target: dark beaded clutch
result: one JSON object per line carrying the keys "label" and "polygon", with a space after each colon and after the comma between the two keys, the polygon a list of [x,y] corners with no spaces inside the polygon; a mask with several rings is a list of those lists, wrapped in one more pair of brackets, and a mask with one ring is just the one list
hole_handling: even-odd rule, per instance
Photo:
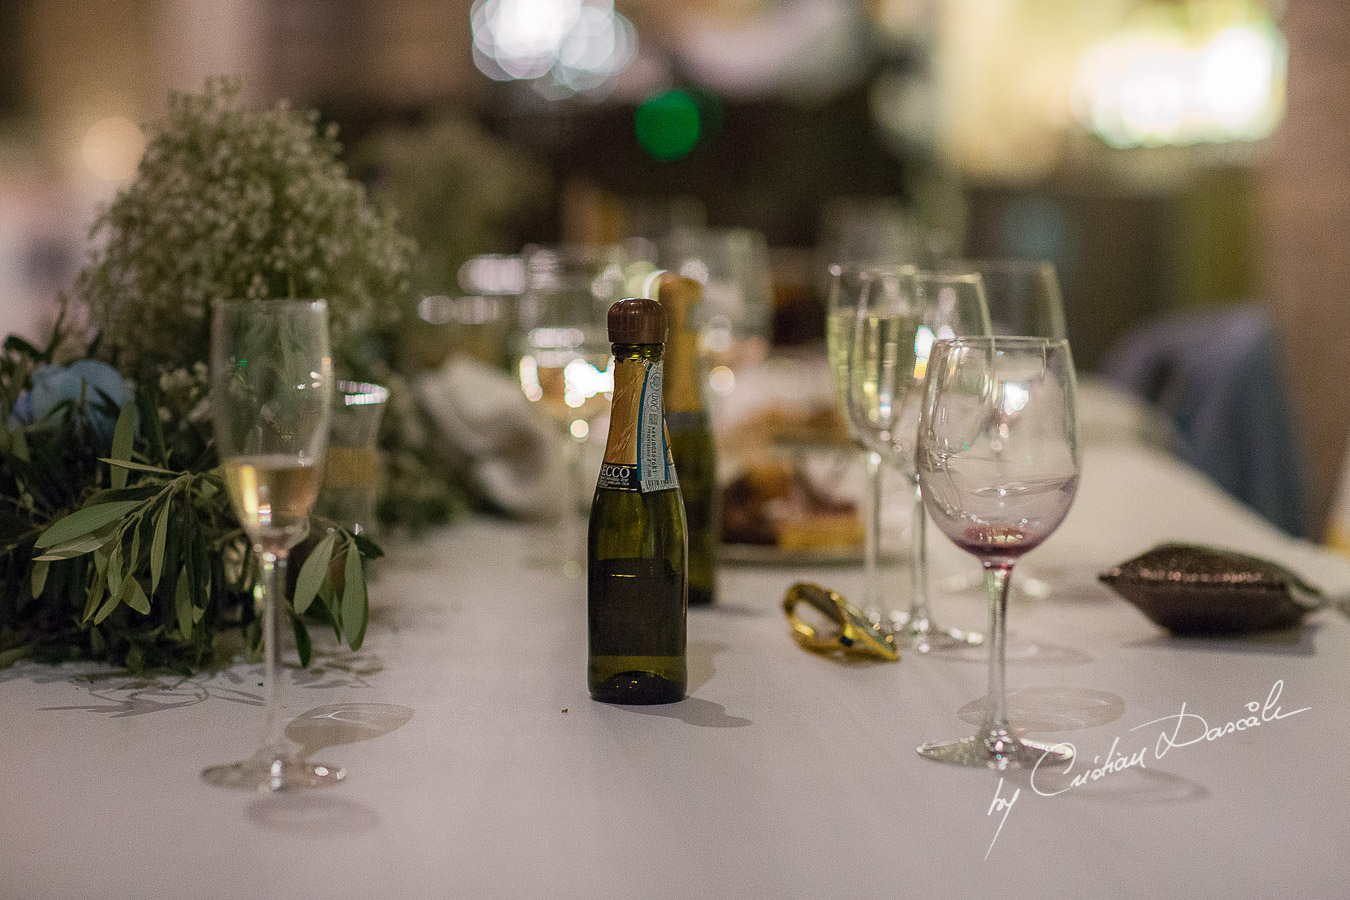
{"label": "dark beaded clutch", "polygon": [[1173,543],[1158,546],[1099,575],[1100,579],[1141,610],[1150,620],[1177,635],[1232,634],[1286,628],[1297,624],[1305,614],[1325,602],[1321,592],[1284,567],[1270,561],[1232,551],[1197,545]]}

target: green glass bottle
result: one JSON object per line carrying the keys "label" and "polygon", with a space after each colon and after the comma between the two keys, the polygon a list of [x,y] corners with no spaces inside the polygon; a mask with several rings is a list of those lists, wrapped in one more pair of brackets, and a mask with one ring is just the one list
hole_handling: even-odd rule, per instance
{"label": "green glass bottle", "polygon": [[613,398],[608,439],[590,516],[588,538],[588,684],[593,700],[629,704],[667,703],[683,699],[687,688],[686,633],[688,558],[685,513],[665,428],[662,382],[666,315],[657,301],[627,298],[611,306],[607,323],[615,357]]}
{"label": "green glass bottle", "polygon": [[697,306],[702,300],[703,286],[693,279],[667,272],[660,278],[658,299],[667,312],[669,328],[665,354],[664,402],[673,461],[679,474],[680,488],[685,507],[689,550],[689,576],[688,601],[690,606],[710,605],[716,593],[716,553],[720,521],[716,451],[703,391],[703,377],[698,354],[698,333],[695,320]]}

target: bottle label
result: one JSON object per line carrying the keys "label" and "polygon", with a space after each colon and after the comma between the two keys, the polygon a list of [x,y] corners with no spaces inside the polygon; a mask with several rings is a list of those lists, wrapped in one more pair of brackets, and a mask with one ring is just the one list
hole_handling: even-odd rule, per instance
{"label": "bottle label", "polygon": [[661,361],[636,360],[624,362],[616,367],[614,402],[612,408],[610,432],[598,484],[599,488],[650,492],[678,487],[667,439],[662,400],[662,383],[663,367]]}

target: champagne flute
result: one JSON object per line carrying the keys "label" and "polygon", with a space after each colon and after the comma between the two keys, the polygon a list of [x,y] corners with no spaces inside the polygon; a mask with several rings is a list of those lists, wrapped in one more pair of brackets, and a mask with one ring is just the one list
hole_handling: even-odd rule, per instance
{"label": "champagne flute", "polygon": [[862,272],[846,366],[846,396],[849,421],[866,445],[909,480],[913,494],[911,529],[912,585],[909,614],[892,616],[898,639],[920,652],[979,645],[983,635],[935,625],[929,607],[926,526],[922,496],[915,468],[915,440],[922,383],[933,341],[965,334],[988,335],[990,329],[979,276],[953,275],[904,269],[871,268]]}
{"label": "champagne flute", "polygon": [[261,572],[254,596],[261,605],[266,721],[264,739],[254,756],[244,761],[207,768],[202,774],[205,781],[219,786],[273,790],[330,785],[345,778],[344,770],[298,758],[284,734],[278,661],[288,552],[307,535],[310,512],[319,492],[329,429],[333,377],[329,345],[327,304],[322,300],[221,301],[214,306],[211,333],[211,407],[224,479],[233,507],[260,561]]}
{"label": "champagne flute", "polygon": [[1080,471],[1075,422],[1075,373],[1067,341],[1025,336],[996,336],[938,341],[930,357],[918,434],[917,466],[926,506],[943,533],[960,548],[978,557],[984,569],[989,598],[989,660],[985,718],[978,734],[960,740],[922,744],[919,754],[951,764],[1002,769],[1067,763],[1073,756],[1069,748],[1021,740],[1009,728],[1005,687],[1005,646],[1008,585],[1017,558],[1042,543],[1064,520],[1076,493]]}
{"label": "champagne flute", "polygon": [[519,373],[522,390],[559,427],[565,465],[565,490],[559,495],[555,535],[557,546],[543,561],[546,565],[559,566],[567,577],[579,577],[583,571],[582,521],[577,510],[583,488],[581,452],[595,418],[607,410],[613,390],[613,365],[605,320],[610,306],[622,297],[625,283],[622,254],[617,248],[579,245],[554,247],[535,245],[525,249],[525,285],[520,304]]}
{"label": "champagne flute", "polygon": [[871,620],[880,621],[888,615],[881,607],[878,568],[883,480],[881,453],[869,447],[866,429],[849,415],[849,356],[855,328],[860,297],[877,277],[905,277],[913,273],[913,267],[882,268],[873,266],[835,263],[828,267],[826,338],[828,360],[836,403],[845,416],[851,438],[864,450],[866,509],[864,536],[864,595],[861,606]]}

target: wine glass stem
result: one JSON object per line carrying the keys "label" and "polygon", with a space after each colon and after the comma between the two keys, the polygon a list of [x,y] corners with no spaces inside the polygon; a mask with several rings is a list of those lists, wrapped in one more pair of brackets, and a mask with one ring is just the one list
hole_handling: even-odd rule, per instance
{"label": "wine glass stem", "polygon": [[986,586],[989,598],[989,629],[988,684],[986,702],[986,712],[983,729],[990,736],[1006,734],[1008,729],[1005,676],[1006,648],[1006,614],[1008,591],[1013,564],[1006,560],[984,561]]}
{"label": "wine glass stem", "polygon": [[878,564],[880,543],[880,528],[882,497],[882,460],[879,452],[869,451],[866,457],[866,486],[868,503],[864,551],[864,611],[874,620],[879,621],[885,619],[885,613],[881,608],[879,592]]}
{"label": "wine glass stem", "polygon": [[577,510],[579,494],[582,487],[583,438],[577,438],[569,429],[565,439],[566,468],[565,483],[559,514],[559,538],[562,544],[560,556],[565,571],[579,564],[579,555],[582,542],[581,519]]}
{"label": "wine glass stem", "polygon": [[927,631],[931,618],[928,606],[929,594],[929,587],[926,545],[926,515],[920,482],[917,475],[910,478],[913,494],[913,509],[911,522],[912,554],[912,596],[909,623],[910,630]]}
{"label": "wine glass stem", "polygon": [[282,712],[279,656],[281,641],[281,607],[286,581],[287,553],[285,549],[258,547],[261,563],[263,674],[264,698],[266,713],[266,721],[262,752],[276,759],[287,756],[287,749]]}

